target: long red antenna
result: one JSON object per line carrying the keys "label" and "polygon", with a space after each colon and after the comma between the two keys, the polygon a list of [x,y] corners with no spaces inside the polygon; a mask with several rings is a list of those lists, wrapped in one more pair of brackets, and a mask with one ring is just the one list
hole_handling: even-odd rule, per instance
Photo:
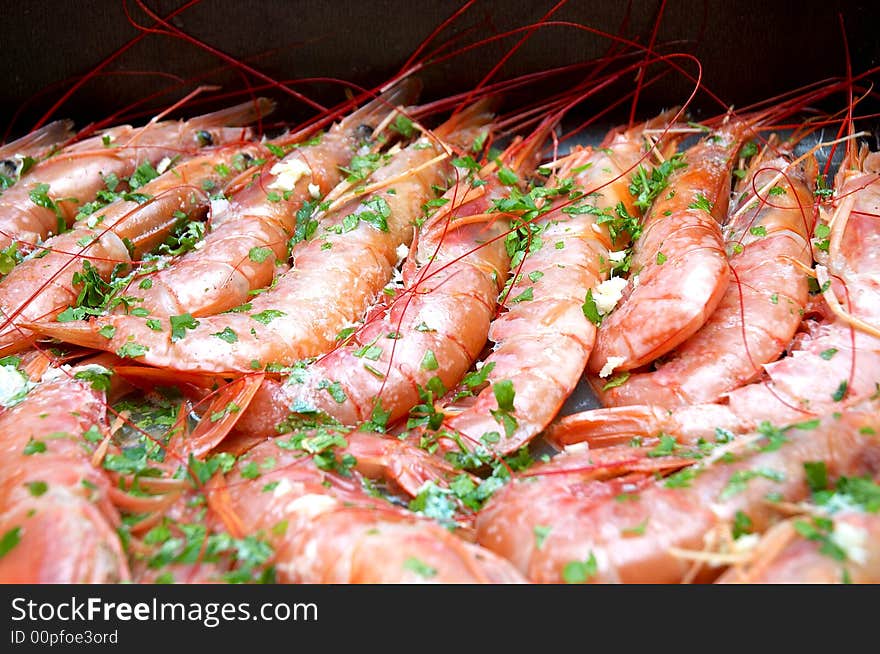
{"label": "long red antenna", "polygon": [[[88,81],[98,74],[98,72],[114,61],[120,56],[139,42],[146,36],[145,32],[135,37],[112,53],[98,64],[96,67],[87,73],[71,86],[50,108],[37,122],[33,127],[32,130],[38,129],[47,122],[64,103],[80,88]],[[191,0],[175,10],[162,19],[163,22],[171,19],[202,0]]]}

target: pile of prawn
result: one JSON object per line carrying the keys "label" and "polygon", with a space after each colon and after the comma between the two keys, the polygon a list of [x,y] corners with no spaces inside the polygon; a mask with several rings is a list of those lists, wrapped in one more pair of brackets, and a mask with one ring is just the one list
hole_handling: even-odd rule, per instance
{"label": "pile of prawn", "polygon": [[[598,145],[562,146],[560,124],[575,107],[588,112],[593,94],[642,66],[625,62],[612,74],[597,68],[564,94],[506,116],[488,89],[418,106],[419,83],[408,77],[349,102],[332,117],[266,138],[256,126],[274,107],[264,98],[182,121],[159,116],[142,127],[115,126],[85,137],[60,120],[0,149],[0,582],[556,583],[873,582],[880,580],[880,158],[860,142],[851,118],[802,121],[794,131],[773,128],[836,91],[853,91],[853,78],[693,123],[682,107],[611,129]],[[563,404],[590,389],[601,406],[573,412]],[[835,138],[810,146],[818,125],[843,124]],[[832,177],[830,152],[846,151]]]}

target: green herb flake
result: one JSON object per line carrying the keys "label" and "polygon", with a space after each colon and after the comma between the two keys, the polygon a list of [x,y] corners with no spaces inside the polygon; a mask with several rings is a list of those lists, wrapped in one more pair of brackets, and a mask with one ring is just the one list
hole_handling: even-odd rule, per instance
{"label": "green herb flake", "polygon": [[267,325],[273,320],[287,315],[285,312],[272,309],[268,309],[255,314],[251,314],[251,318],[262,324]]}
{"label": "green herb flake", "polygon": [[562,575],[564,583],[573,584],[580,584],[585,583],[597,575],[598,569],[597,561],[594,554],[591,552],[589,558],[585,561],[570,561],[564,566]]}
{"label": "green herb flake", "polygon": [[600,325],[602,321],[602,317],[600,314],[592,294],[592,290],[591,289],[587,291],[582,309],[585,317],[596,326]]}
{"label": "green herb flake", "polygon": [[211,335],[231,344],[237,342],[238,338],[236,332],[227,326],[223,330],[219,332],[213,333]]}
{"label": "green herb flake", "polygon": [[492,389],[499,408],[504,411],[514,411],[515,390],[512,380],[502,380],[493,384]]}
{"label": "green herb flake", "polygon": [[87,369],[78,371],[74,375],[75,379],[86,381],[91,384],[91,388],[99,392],[105,392],[110,390],[110,378],[112,373],[108,370],[101,371],[94,369]]}
{"label": "green herb flake", "polygon": [[427,578],[433,577],[437,574],[437,570],[415,557],[408,557],[403,564],[404,569],[411,571],[422,577]]}
{"label": "green herb flake", "polygon": [[698,192],[693,202],[687,208],[693,209],[702,210],[708,213],[711,213],[713,206],[711,202],[704,196]]}
{"label": "green herb flake", "polygon": [[196,328],[201,323],[188,313],[169,317],[169,321],[171,326],[171,341],[176,342],[185,338],[187,329],[191,330]]}
{"label": "green herb flake", "polygon": [[41,453],[45,453],[47,449],[47,445],[44,441],[36,440],[31,437],[27,444],[25,446],[23,450],[23,455],[29,456]]}
{"label": "green herb flake", "polygon": [[420,365],[420,368],[427,371],[436,370],[440,367],[434,353],[432,350],[427,350],[424,355]]}
{"label": "green herb flake", "polygon": [[132,341],[124,343],[116,352],[117,356],[124,358],[136,358],[144,355],[150,349],[148,347]]}
{"label": "green herb flake", "polygon": [[48,489],[48,484],[44,481],[33,481],[25,484],[30,494],[35,497],[38,497],[46,493]]}
{"label": "green herb flake", "polygon": [[535,538],[535,545],[536,549],[541,550],[546,539],[552,530],[552,526],[542,525],[534,525],[533,531]]}
{"label": "green herb flake", "polygon": [[409,138],[413,136],[415,132],[415,129],[412,120],[402,114],[398,114],[391,126],[395,131],[405,138]]}
{"label": "green herb flake", "polygon": [[825,350],[820,353],[820,357],[824,360],[831,360],[838,351],[838,348],[830,348]]}
{"label": "green herb flake", "polygon": [[827,467],[824,461],[816,461],[812,462],[804,462],[803,466],[807,483],[813,493],[826,490],[828,486],[828,482]]}
{"label": "green herb flake", "polygon": [[742,536],[751,533],[753,529],[753,522],[743,511],[738,510],[735,515],[731,531],[733,539],[738,539]]}
{"label": "green herb flake", "polygon": [[273,255],[273,251],[269,248],[265,247],[254,247],[249,250],[248,256],[250,260],[256,263],[263,263],[269,256]]}
{"label": "green herb flake", "polygon": [[18,545],[21,539],[21,527],[17,526],[5,532],[1,538],[0,536],[0,558],[4,557],[7,554],[17,545]]}

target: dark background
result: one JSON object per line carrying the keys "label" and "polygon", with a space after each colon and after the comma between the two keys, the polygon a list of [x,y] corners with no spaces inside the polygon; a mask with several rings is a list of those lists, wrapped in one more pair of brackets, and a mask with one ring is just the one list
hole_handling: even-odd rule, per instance
{"label": "dark background", "polygon": [[[276,79],[334,76],[364,86],[374,86],[393,74],[426,36],[462,4],[457,0],[384,0],[360,2],[204,0],[174,18],[174,25]],[[668,0],[656,43],[665,51],[693,52],[703,64],[704,82],[728,104],[742,105],[815,80],[845,73],[845,49],[837,13],[843,13],[855,73],[880,64],[877,11],[873,2],[686,1]],[[0,25],[0,140],[28,131],[74,81],[140,33],[126,19],[125,8],[143,26],[153,23],[133,0],[24,1],[4,3]],[[198,47],[165,35],[149,34],[76,92],[53,115],[74,118],[79,125],[104,117],[163,89],[167,93],[121,116],[134,121],[155,109],[169,105],[200,83],[216,83],[230,93],[246,87],[245,77]],[[501,78],[600,56],[610,44],[606,38],[567,27],[544,27],[500,71]],[[570,0],[553,18],[573,21],[647,42],[661,2],[657,0],[612,1]],[[478,1],[440,39],[468,30],[463,39],[470,41],[538,20],[554,3],[547,0]],[[419,73],[426,83],[426,98],[468,89],[485,75],[517,38],[513,36]],[[646,116],[659,108],[683,102],[693,85],[674,74],[645,91],[638,114]],[[310,110],[276,90],[269,94],[282,102],[278,116],[289,122],[308,118]],[[341,87],[324,83],[296,87],[325,104],[342,100]],[[183,0],[144,0],[162,16],[185,4]],[[701,94],[692,109],[718,112],[719,105]],[[198,109],[220,107],[222,100],[204,98]],[[251,86],[260,81],[248,76]]]}

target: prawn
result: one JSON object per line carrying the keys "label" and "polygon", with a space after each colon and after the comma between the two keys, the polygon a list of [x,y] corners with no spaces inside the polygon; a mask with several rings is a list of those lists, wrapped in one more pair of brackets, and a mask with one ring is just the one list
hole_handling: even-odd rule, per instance
{"label": "prawn", "polygon": [[[417,241],[405,262],[402,277],[403,288],[386,306],[378,305],[344,344],[280,382],[268,379],[237,427],[241,432],[270,433],[291,413],[323,413],[350,427],[368,420],[377,407],[389,423],[405,415],[425,392],[439,398],[467,371],[483,348],[497,301],[500,280],[507,276],[509,260],[503,237],[510,230],[501,213],[487,213],[495,201],[509,192],[494,171],[494,162],[482,173],[485,183],[472,189],[471,180],[462,179],[443,195],[444,205],[422,225]],[[536,139],[521,154],[516,169],[521,171],[541,139]],[[510,157],[517,147],[511,146],[503,156]]]}
{"label": "prawn", "polygon": [[121,519],[110,499],[110,480],[90,460],[96,443],[102,441],[107,434],[105,401],[102,393],[94,388],[85,372],[100,372],[93,366],[77,366],[67,371],[52,369],[36,384],[12,365],[5,365],[1,373],[8,378],[16,375],[21,390],[17,397],[4,403],[6,407],[0,414],[0,532],[6,550],[0,558],[0,579],[5,583],[108,583],[128,580],[130,576],[126,557],[115,529]]}
{"label": "prawn", "polygon": [[[244,303],[250,291],[267,286],[272,280],[276,261],[287,260],[288,242],[297,230],[297,216],[301,211],[306,213],[342,179],[341,169],[357,156],[359,162],[369,162],[370,155],[359,154],[361,146],[397,105],[409,103],[418,91],[418,85],[410,80],[405,80],[346,118],[327,131],[303,143],[275,145],[288,153],[279,160],[265,164],[258,178],[231,197],[225,209],[212,214],[211,229],[199,249],[187,253],[164,269],[151,273],[137,274],[123,293],[134,298],[155,317],[189,313],[196,317],[217,314]],[[307,216],[299,228],[304,234],[308,223]]]}
{"label": "prawn", "polygon": [[[734,414],[757,421],[776,415],[779,420],[797,420],[809,415],[832,409],[842,401],[856,401],[875,394],[880,377],[880,286],[877,281],[880,274],[880,222],[880,154],[863,150],[860,154],[851,153],[842,167],[835,185],[836,198],[832,216],[827,225],[827,243],[818,226],[812,242],[820,254],[820,262],[816,268],[817,281],[827,305],[833,312],[833,319],[816,326],[787,357],[764,366],[767,376],[766,382],[746,386],[729,395],[729,407]],[[827,247],[827,256],[820,253]]]}
{"label": "prawn", "polygon": [[668,112],[644,124],[627,130],[613,129],[598,148],[576,150],[558,162],[557,180],[572,175],[575,186],[583,190],[584,201],[573,205],[567,197],[547,202],[546,212],[530,221],[531,240],[522,266],[512,264],[517,274],[507,293],[509,307],[491,323],[489,338],[496,345],[472,379],[490,383],[475,396],[465,384],[452,397],[461,398],[443,403],[443,428],[462,435],[469,442],[478,443],[483,435],[498,431],[496,383],[507,379],[515,393],[514,427],[498,443],[484,442],[485,446],[504,455],[519,449],[550,422],[583,373],[595,339],[596,328],[582,309],[587,292],[606,279],[613,264],[611,252],[623,252],[629,234],[609,230],[608,219],[620,205],[627,215],[638,215],[626,173],[634,169],[647,155],[642,146],[644,129],[662,127],[674,112]]}
{"label": "prawn", "polygon": [[34,165],[27,175],[26,182],[15,185],[0,196],[0,251],[14,244],[20,248],[35,245],[52,234],[59,234],[67,229],[82,205],[93,200],[109,178],[121,179],[130,177],[140,165],[147,163],[156,165],[164,158],[191,154],[204,145],[217,145],[239,142],[249,131],[238,126],[246,125],[269,112],[274,105],[269,100],[261,99],[183,121],[152,122],[143,127],[120,126],[106,130],[102,135],[89,138],[64,148],[53,156]]}
{"label": "prawn", "polygon": [[[477,542],[513,562],[533,582],[579,581],[661,583],[681,582],[693,575],[691,560],[703,561],[700,550],[714,542],[725,543],[735,522],[746,523],[755,534],[765,532],[775,519],[774,502],[798,502],[809,495],[805,464],[821,461],[828,476],[871,474],[880,454],[880,404],[874,400],[822,418],[780,429],[769,427],[752,435],[740,437],[727,444],[711,443],[716,448],[704,454],[706,460],[659,480],[639,475],[596,481],[596,468],[590,464],[590,451],[579,455],[588,474],[578,473],[571,463],[565,473],[542,475],[540,466],[498,491],[476,517]],[[701,569],[698,579],[711,579],[718,571]]]}
{"label": "prawn", "polygon": [[[412,243],[412,223],[418,216],[422,205],[431,199],[432,185],[442,182],[448,171],[448,153],[441,141],[423,138],[390,156],[388,163],[374,172],[366,189],[374,188],[332,208],[321,218],[314,237],[296,244],[292,252],[294,266],[249,302],[224,314],[196,319],[190,315],[172,316],[155,330],[140,316],[109,315],[89,322],[39,325],[39,332],[70,342],[108,351],[131,353],[145,364],[178,370],[213,372],[251,371],[271,365],[291,365],[302,358],[319,355],[334,345],[337,334],[362,315],[390,277],[400,246]],[[436,137],[467,148],[491,120],[482,102],[461,113],[435,131]],[[182,337],[175,329],[175,324],[186,322]],[[110,339],[100,334],[113,329]]]}
{"label": "prawn", "polygon": [[624,296],[613,312],[602,320],[589,363],[589,371],[607,376],[614,370],[627,371],[651,362],[681,344],[702,326],[720,301],[727,287],[730,274],[719,224],[726,214],[732,170],[746,124],[739,121],[731,121],[687,151],[683,160],[684,166],[673,172],[668,181],[669,191],[656,199],[645,217],[642,233],[635,245],[631,265],[632,275]]}
{"label": "prawn", "polygon": [[816,174],[816,162],[811,156],[804,166],[791,167],[789,158],[764,159],[756,156],[745,186],[761,191],[761,196],[745,193],[725,228],[732,279],[717,307],[698,331],[655,366],[655,371],[626,375],[605,389],[604,381],[593,379],[594,388],[604,406],[639,404],[674,406],[716,401],[725,393],[756,380],[762,373],[761,365],[776,360],[793,338],[802,318],[808,298],[807,270],[812,261],[809,239],[813,231],[814,212],[810,185]]}
{"label": "prawn", "polygon": [[[819,250],[828,247],[827,264],[817,266],[830,319],[812,325],[808,332],[796,338],[787,356],[777,361],[764,364],[765,378],[728,392],[720,402],[668,409],[649,405],[637,405],[606,408],[564,417],[550,429],[550,438],[560,444],[611,442],[629,435],[665,433],[678,439],[695,440],[719,427],[738,433],[756,429],[762,421],[782,424],[805,420],[837,409],[847,403],[869,398],[875,393],[880,375],[880,321],[878,285],[880,234],[877,218],[880,213],[880,170],[876,169],[877,156],[863,150],[859,155],[849,154],[838,175],[834,213],[826,232],[817,230],[811,242]],[[843,309],[837,295],[847,298],[847,308]]]}
{"label": "prawn", "polygon": [[[304,457],[289,445],[320,438],[321,434],[294,434],[288,439],[277,438],[265,441],[240,458],[234,471],[208,487],[209,504],[232,532],[251,533],[264,530],[274,550],[273,560],[279,581],[298,583],[513,583],[523,579],[507,561],[472,543],[467,542],[433,522],[416,516],[364,491],[351,470],[346,474],[318,469],[311,457]],[[357,460],[355,473],[381,477],[400,469],[410,476],[421,473],[423,465],[433,466],[433,459],[410,444],[381,440],[376,435],[352,433],[344,437],[348,444],[333,453],[337,459],[345,456],[351,446]],[[261,470],[258,480],[241,476],[246,465]],[[391,450],[385,443],[394,443]]]}
{"label": "prawn", "polygon": [[[262,145],[227,146],[210,151],[179,164],[138,188],[136,193],[124,193],[116,200],[89,215],[81,215],[71,230],[48,239],[39,247],[44,256],[28,258],[14,268],[0,283],[0,309],[5,319],[0,330],[0,353],[7,354],[25,349],[37,338],[24,324],[53,319],[68,307],[82,307],[82,312],[90,309],[91,294],[99,292],[86,286],[108,284],[113,274],[119,276],[144,254],[159,245],[181,220],[195,220],[207,211],[210,199],[204,188],[220,188],[223,183],[223,171],[233,160],[253,158],[262,151]],[[136,306],[137,298],[125,297],[124,305],[128,311],[134,306],[139,312],[149,314],[149,310]]]}

